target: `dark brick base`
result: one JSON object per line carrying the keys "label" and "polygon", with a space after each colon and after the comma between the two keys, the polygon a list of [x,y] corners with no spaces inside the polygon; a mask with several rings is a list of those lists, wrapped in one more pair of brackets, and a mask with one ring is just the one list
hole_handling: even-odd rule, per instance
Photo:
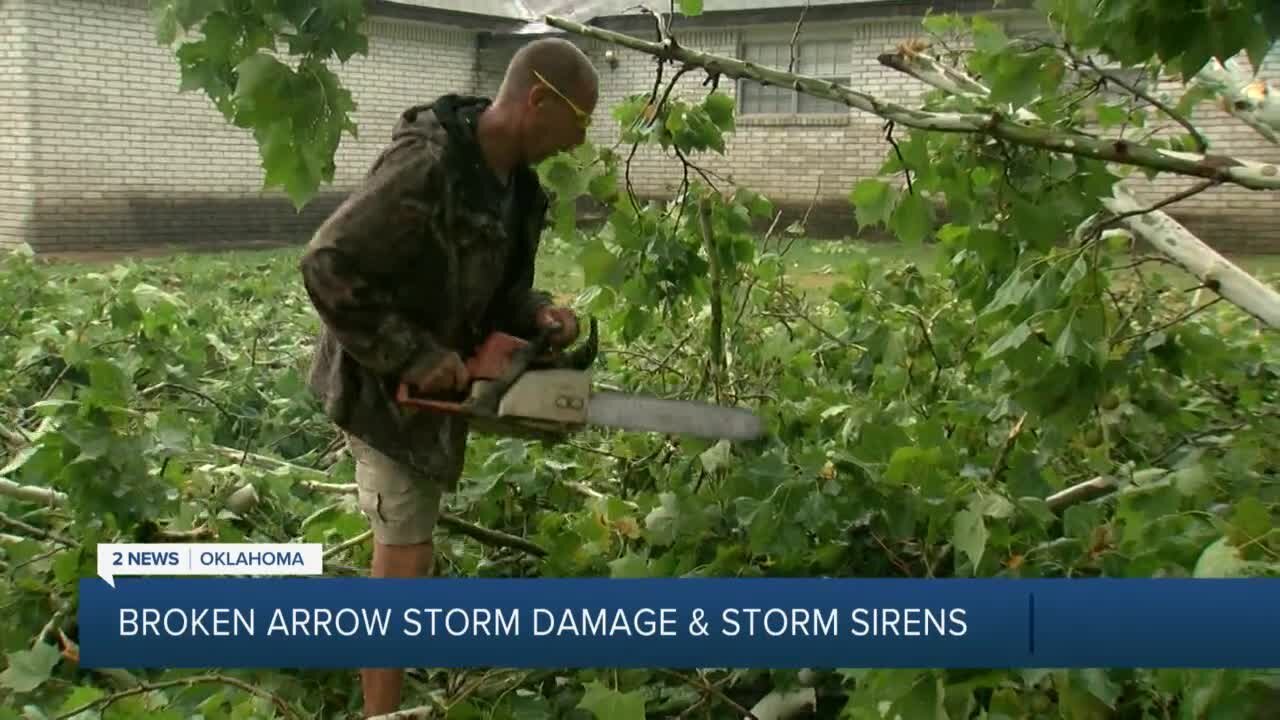
{"label": "dark brick base", "polygon": [[164,246],[212,248],[234,248],[305,242],[329,213],[346,197],[346,193],[328,193],[315,197],[300,213],[285,199],[190,196],[163,198],[129,195],[93,201],[46,200],[36,203],[25,240],[38,253],[117,251]]}
{"label": "dark brick base", "polygon": [[[38,254],[97,253],[120,253],[165,247],[177,249],[233,249],[305,243],[324,220],[346,196],[347,192],[329,192],[317,196],[300,213],[285,199],[185,196],[162,198],[127,195],[95,201],[45,200],[37,202],[25,239]],[[808,216],[805,233],[808,237],[824,239],[856,238],[872,242],[892,239],[882,227],[860,230],[848,199],[833,199],[813,203],[778,203],[775,208],[783,212],[777,233]],[[1227,215],[1174,215],[1177,219],[1221,253],[1280,253],[1280,239]],[[604,219],[600,209],[585,203],[580,209],[587,224]],[[761,220],[758,231],[765,232],[771,221]]]}

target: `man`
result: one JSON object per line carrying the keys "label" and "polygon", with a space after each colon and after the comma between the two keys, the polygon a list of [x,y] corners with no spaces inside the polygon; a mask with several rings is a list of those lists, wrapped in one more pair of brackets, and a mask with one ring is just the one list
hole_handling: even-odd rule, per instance
{"label": "man", "polygon": [[[432,538],[442,494],[455,489],[462,469],[468,427],[459,418],[402,410],[393,399],[401,381],[422,394],[447,395],[469,384],[464,361],[493,330],[529,338],[543,328],[553,331],[553,345],[570,345],[579,333],[573,311],[551,305],[549,295],[533,289],[534,262],[548,204],[531,165],[582,143],[598,98],[598,77],[588,58],[569,41],[542,38],[517,51],[494,100],[451,94],[405,111],[362,186],[320,226],[299,264],[308,295],[323,322],[309,381],[332,421],[347,434],[355,463],[360,506],[374,532],[373,577],[429,576],[433,568]],[[401,669],[362,670],[365,716],[394,712],[400,703],[403,674]]]}

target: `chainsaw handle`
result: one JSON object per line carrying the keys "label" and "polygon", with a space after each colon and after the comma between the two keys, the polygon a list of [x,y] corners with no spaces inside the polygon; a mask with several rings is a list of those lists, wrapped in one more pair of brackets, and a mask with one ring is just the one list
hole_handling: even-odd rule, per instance
{"label": "chainsaw handle", "polygon": [[550,345],[551,336],[561,328],[557,322],[549,326],[541,328],[536,336],[525,345],[516,349],[512,354],[509,362],[500,376],[496,378],[480,394],[473,396],[463,403],[468,410],[476,414],[487,415],[496,415],[499,400],[516,380],[527,370],[532,362],[546,351]]}

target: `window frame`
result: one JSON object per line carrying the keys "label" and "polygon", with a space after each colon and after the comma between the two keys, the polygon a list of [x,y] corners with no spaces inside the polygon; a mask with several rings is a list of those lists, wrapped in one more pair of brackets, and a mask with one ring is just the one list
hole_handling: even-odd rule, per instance
{"label": "window frame", "polygon": [[[749,122],[754,119],[785,118],[799,121],[816,120],[848,119],[853,111],[849,108],[816,111],[810,110],[801,110],[801,93],[789,88],[785,89],[789,97],[789,108],[781,111],[750,111],[746,105],[746,93],[742,92],[747,83],[759,84],[755,80],[740,78],[735,83],[735,102],[737,115]],[[805,27],[797,41],[797,66],[805,46],[824,43],[836,43],[845,56],[843,61],[849,71],[843,75],[813,75],[819,79],[847,86],[851,83],[854,66],[855,33],[853,28],[813,28]],[[779,44],[790,47],[795,26],[770,30],[756,30],[740,32],[736,42],[737,57],[747,60],[748,49],[753,46]],[[786,71],[784,65],[777,68]]]}

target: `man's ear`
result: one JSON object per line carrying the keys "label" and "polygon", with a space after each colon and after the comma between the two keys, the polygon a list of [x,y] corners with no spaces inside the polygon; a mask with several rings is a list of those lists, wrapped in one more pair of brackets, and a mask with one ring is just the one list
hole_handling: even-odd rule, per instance
{"label": "man's ear", "polygon": [[549,92],[543,85],[534,83],[525,97],[528,110],[537,110],[541,105],[547,101]]}

